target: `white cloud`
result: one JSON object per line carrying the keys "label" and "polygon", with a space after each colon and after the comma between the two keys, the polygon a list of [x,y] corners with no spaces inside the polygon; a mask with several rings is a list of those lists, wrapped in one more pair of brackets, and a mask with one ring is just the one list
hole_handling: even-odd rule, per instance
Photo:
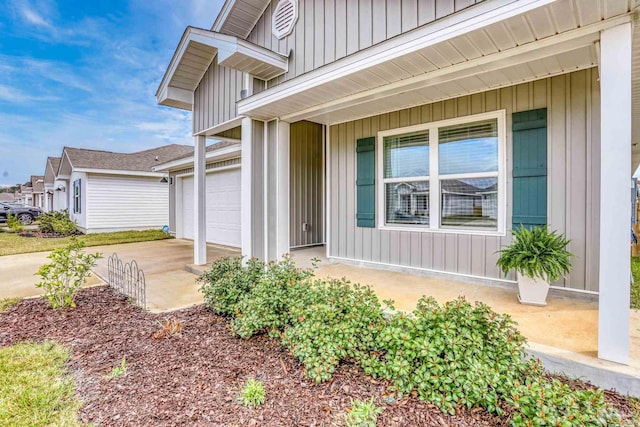
{"label": "white cloud", "polygon": [[16,88],[5,85],[0,85],[0,100],[2,100],[11,103],[24,103],[36,101],[40,102],[49,101],[55,101],[59,99],[52,96],[40,96],[26,93]]}
{"label": "white cloud", "polygon": [[26,4],[21,8],[21,13],[24,19],[29,23],[38,26],[46,28],[51,30],[55,30],[54,26],[33,10]]}

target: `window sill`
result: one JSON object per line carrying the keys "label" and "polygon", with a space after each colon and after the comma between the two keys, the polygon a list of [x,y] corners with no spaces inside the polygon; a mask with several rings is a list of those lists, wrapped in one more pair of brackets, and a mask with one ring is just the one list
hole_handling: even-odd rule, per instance
{"label": "window sill", "polygon": [[433,229],[424,227],[406,226],[400,226],[380,225],[377,227],[379,230],[394,231],[416,232],[425,233],[448,234],[474,235],[485,236],[503,237],[507,236],[505,231],[496,231],[465,229],[447,228]]}

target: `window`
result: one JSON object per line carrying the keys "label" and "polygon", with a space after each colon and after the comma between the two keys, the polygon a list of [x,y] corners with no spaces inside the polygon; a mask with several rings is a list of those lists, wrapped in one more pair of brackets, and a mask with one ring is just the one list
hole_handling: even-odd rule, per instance
{"label": "window", "polygon": [[431,231],[465,231],[485,233],[504,233],[504,214],[506,207],[504,192],[504,111],[490,113],[381,132],[377,135],[382,155],[378,162],[381,186],[378,190],[380,209],[384,213],[379,220],[381,227]]}
{"label": "window", "polygon": [[429,224],[429,211],[423,207],[428,206],[429,190],[429,131],[418,132],[386,137],[384,139],[384,181],[387,202],[385,213],[385,219],[387,224]]}
{"label": "window", "polygon": [[81,213],[81,181],[80,179],[73,181],[73,209],[74,213]]}

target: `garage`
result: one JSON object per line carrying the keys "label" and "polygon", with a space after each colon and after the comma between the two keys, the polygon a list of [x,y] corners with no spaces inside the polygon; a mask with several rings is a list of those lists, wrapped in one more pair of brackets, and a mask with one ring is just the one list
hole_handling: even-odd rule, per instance
{"label": "garage", "polygon": [[[241,243],[240,215],[241,193],[241,170],[238,167],[219,171],[208,171],[206,179],[206,242],[235,247],[240,247]],[[177,197],[181,197],[176,206],[183,213],[177,215],[178,221],[181,221],[181,235],[188,239],[194,239],[194,179],[192,175],[180,179]]]}

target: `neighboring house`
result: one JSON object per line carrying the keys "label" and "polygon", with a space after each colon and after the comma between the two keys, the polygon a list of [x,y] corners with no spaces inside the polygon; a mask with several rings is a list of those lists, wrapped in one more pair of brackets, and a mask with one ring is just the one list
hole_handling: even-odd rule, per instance
{"label": "neighboring house", "polygon": [[133,153],[121,153],[66,147],[63,150],[55,178],[54,192],[58,191],[64,196],[64,203],[58,203],[57,208],[68,208],[70,218],[77,223],[80,230],[87,233],[142,229],[159,229],[168,224],[169,198],[167,173],[152,171],[153,166],[183,156],[194,151],[192,146],[175,144]]}
{"label": "neighboring house", "polygon": [[44,176],[35,176],[33,174],[30,178],[32,199],[32,206],[45,210],[45,197],[44,180]]}
{"label": "neighboring house", "polygon": [[44,179],[45,202],[44,203],[43,210],[47,212],[53,211],[57,211],[66,209],[64,193],[62,193],[63,186],[62,182],[57,181],[57,172],[59,168],[61,157],[48,157],[46,163]]}
{"label": "neighboring house", "polygon": [[16,197],[14,193],[5,192],[1,192],[0,195],[0,202],[9,202],[11,203],[16,202]]}
{"label": "neighboring house", "polygon": [[215,140],[235,132],[241,141],[241,254],[274,260],[298,245],[325,244],[329,260],[373,267],[430,272],[489,282],[514,283],[515,275],[503,276],[495,264],[500,248],[509,242],[511,227],[547,225],[569,237],[574,267],[568,277],[553,285],[570,293],[599,295],[599,357],[627,364],[629,352],[629,177],[640,161],[640,123],[632,121],[632,108],[640,116],[640,25],[636,25],[639,0],[559,0],[409,1],[398,2],[314,0],[227,0],[210,30],[188,27],[182,36],[155,96],[161,105],[192,111],[194,140],[194,207],[193,214],[194,263],[206,263],[207,217],[206,139]]}
{"label": "neighboring house", "polygon": [[33,189],[31,181],[29,181],[24,184],[20,184],[19,195],[19,202],[30,206],[34,206],[33,193]]}

